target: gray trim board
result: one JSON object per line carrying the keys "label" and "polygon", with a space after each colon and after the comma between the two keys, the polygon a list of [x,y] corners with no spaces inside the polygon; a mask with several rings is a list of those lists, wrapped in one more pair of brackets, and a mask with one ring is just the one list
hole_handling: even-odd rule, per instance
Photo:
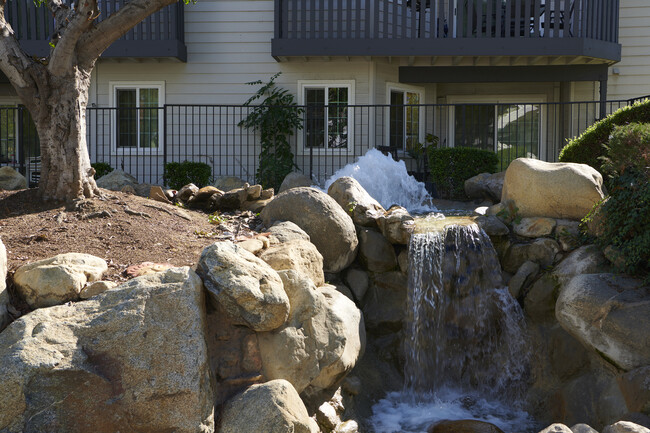
{"label": "gray trim board", "polygon": [[273,38],[272,43],[272,54],[275,58],[298,56],[585,56],[616,62],[621,60],[621,44],[586,38],[512,38],[508,39],[480,38],[403,39],[372,38],[348,39],[281,39]]}
{"label": "gray trim board", "polygon": [[596,65],[528,66],[475,66],[437,67],[433,66],[419,67],[399,67],[399,82],[404,83],[458,83],[481,82],[551,82],[574,81],[606,81],[608,76],[608,66],[603,64]]}
{"label": "gray trim board", "polygon": [[[182,41],[176,40],[118,40],[111,45],[101,56],[101,58],[175,58],[183,62],[187,62],[187,50],[186,46]],[[20,41],[21,47],[30,54],[39,57],[45,57],[49,55],[50,49],[47,41]]]}

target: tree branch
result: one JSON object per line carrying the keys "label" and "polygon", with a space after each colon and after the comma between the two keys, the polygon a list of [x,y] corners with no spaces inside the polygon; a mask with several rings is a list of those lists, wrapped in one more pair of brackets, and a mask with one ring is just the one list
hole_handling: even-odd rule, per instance
{"label": "tree branch", "polygon": [[114,42],[147,17],[152,14],[169,5],[177,2],[179,0],[131,0],[115,13],[102,21],[93,29],[87,32],[81,37],[79,51],[80,60],[85,62],[94,60]]}
{"label": "tree branch", "polygon": [[48,66],[48,70],[55,76],[61,76],[71,71],[73,63],[75,60],[75,49],[80,38],[93,24],[94,19],[99,15],[97,0],[85,0],[78,2],[74,11],[70,11],[68,7],[60,2],[62,0],[51,0],[47,3],[55,17],[58,40],[52,52]]}
{"label": "tree branch", "polygon": [[15,88],[27,88],[29,85],[24,76],[24,71],[30,67],[33,62],[22,49],[14,36],[14,32],[12,28],[5,18],[5,14],[6,0],[0,0],[0,69],[7,77]]}

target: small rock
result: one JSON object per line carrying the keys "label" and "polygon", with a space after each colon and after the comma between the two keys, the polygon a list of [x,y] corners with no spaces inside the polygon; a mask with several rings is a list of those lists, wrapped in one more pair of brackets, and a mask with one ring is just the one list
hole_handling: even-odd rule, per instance
{"label": "small rock", "polygon": [[81,299],[85,300],[97,295],[105,292],[117,286],[117,283],[110,281],[96,281],[85,286],[81,291],[79,295]]}
{"label": "small rock", "polygon": [[351,290],[358,301],[362,300],[368,288],[369,284],[369,280],[368,273],[363,270],[358,268],[351,267],[344,271],[343,276],[343,280]]}
{"label": "small rock", "polygon": [[540,268],[539,264],[535,263],[531,261],[526,261],[517,271],[512,277],[509,281],[508,287],[511,294],[516,300],[521,293],[521,289],[526,287],[537,275]]}
{"label": "small rock", "polygon": [[476,218],[476,222],[482,230],[483,229],[488,236],[503,236],[507,235],[511,232],[506,225],[497,217],[493,215],[489,215],[487,216],[480,216]]}
{"label": "small rock", "polygon": [[316,412],[316,419],[319,425],[323,429],[326,431],[330,431],[336,428],[337,425],[341,423],[341,421],[336,411],[328,401],[319,406]]}
{"label": "small rock", "polygon": [[235,189],[242,188],[246,183],[245,181],[237,177],[231,176],[225,176],[215,179],[213,186],[222,191],[230,191]]}
{"label": "small rock", "polygon": [[125,185],[118,191],[120,191],[127,194],[136,195],[136,191],[134,187],[130,185]]}
{"label": "small rock", "polygon": [[405,274],[409,273],[408,272],[408,250],[404,249],[399,253],[397,258],[399,267],[401,272]]}
{"label": "small rock", "polygon": [[594,429],[590,426],[586,424],[576,424],[569,429],[574,433],[598,433],[598,431]]}
{"label": "small rock", "polygon": [[96,183],[98,187],[114,191],[120,191],[132,194],[136,194],[135,188],[138,183],[137,179],[133,176],[121,170],[117,169],[97,179]]}
{"label": "small rock", "polygon": [[553,316],[555,312],[555,306],[556,296],[559,285],[556,279],[549,274],[545,274],[534,283],[524,300],[525,311],[530,317],[537,320],[541,320],[549,318]]}
{"label": "small rock", "polygon": [[251,239],[248,239],[244,241],[238,243],[239,246],[252,253],[256,255],[264,249],[264,245],[263,241],[255,238]]}
{"label": "small rock", "polygon": [[255,213],[259,213],[271,202],[272,198],[270,199],[251,201],[246,201],[241,204],[241,209]]}
{"label": "small rock", "polygon": [[199,188],[195,185],[191,183],[182,187],[178,192],[176,196],[181,202],[186,202],[188,201],[199,192]]}
{"label": "small rock", "polygon": [[335,428],[334,433],[358,433],[359,431],[359,427],[356,421],[352,420],[348,420],[340,424]]}
{"label": "small rock", "polygon": [[602,433],[650,433],[650,429],[628,421],[618,421],[617,423],[607,426],[603,429]]}
{"label": "small rock", "polygon": [[539,433],[572,433],[571,429],[565,425],[564,424],[556,423],[557,424],[553,424],[546,428],[540,431]]}
{"label": "small rock", "polygon": [[188,205],[193,208],[207,208],[209,205],[209,201],[214,194],[220,196],[224,194],[223,191],[213,186],[205,186],[207,187],[200,188],[187,202]]}
{"label": "small rock", "polygon": [[145,275],[148,275],[160,272],[163,272],[173,267],[170,263],[162,263],[144,262],[139,264],[130,266],[126,269],[126,273],[131,277],[137,277]]}
{"label": "small rock", "polygon": [[487,208],[486,215],[488,216],[493,215],[491,216],[496,216],[507,208],[505,204],[503,203],[498,203],[496,204]]}
{"label": "small rock", "polygon": [[250,186],[247,190],[247,196],[246,200],[251,201],[259,200],[262,192],[262,186],[258,184]]}
{"label": "small rock", "polygon": [[289,242],[293,240],[301,240],[310,241],[310,236],[298,226],[292,222],[288,221],[279,221],[281,222],[276,222],[268,229],[269,235],[269,240],[271,245],[281,243]]}
{"label": "small rock", "polygon": [[474,214],[479,216],[483,216],[487,215],[487,214],[489,207],[490,206],[481,206],[474,209]]}
{"label": "small rock", "polygon": [[27,188],[27,182],[26,178],[10,166],[4,166],[0,168],[0,190],[16,190],[23,189]]}
{"label": "small rock", "polygon": [[580,239],[579,222],[561,219],[558,219],[554,232],[555,236],[563,251],[571,251],[580,246]]}
{"label": "small rock", "polygon": [[377,221],[383,235],[390,243],[407,245],[410,238],[415,228],[415,223],[414,218],[410,215],[406,209],[400,206],[391,206]]}
{"label": "small rock", "polygon": [[223,194],[216,194],[210,197],[209,210],[231,211],[241,209],[242,205],[246,200],[248,195],[246,189],[240,188],[226,192]]}
{"label": "small rock", "polygon": [[149,198],[153,200],[165,203],[171,203],[163,190],[160,186],[152,186],[150,189],[149,194]]}
{"label": "small rock", "polygon": [[268,188],[270,189],[265,189],[261,192],[260,197],[261,200],[266,200],[270,199],[274,197],[274,192],[273,188]]}
{"label": "small rock", "polygon": [[534,238],[550,236],[556,225],[556,220],[551,218],[533,217],[526,218],[522,218],[520,222],[516,224],[514,224],[513,229],[516,234],[523,237]]}

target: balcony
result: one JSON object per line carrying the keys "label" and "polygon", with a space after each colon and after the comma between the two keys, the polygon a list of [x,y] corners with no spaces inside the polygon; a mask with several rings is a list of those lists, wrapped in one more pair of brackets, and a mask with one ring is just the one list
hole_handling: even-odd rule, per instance
{"label": "balcony", "polygon": [[[148,17],[113,44],[102,54],[102,58],[174,58],[184,62],[187,58],[187,51],[184,40],[184,5],[182,1],[171,5]],[[50,50],[49,43],[54,27],[54,21],[46,6],[36,6],[32,0],[7,1],[6,17],[14,30],[15,34],[21,45],[29,54],[42,57],[47,56]],[[128,0],[98,0],[101,13],[98,22],[117,11]],[[65,1],[70,5],[70,0]]]}
{"label": "balcony", "polygon": [[555,56],[586,57],[608,63],[620,61],[621,51],[618,38],[619,0],[275,0],[275,36],[272,42],[272,54],[277,59],[294,56]]}

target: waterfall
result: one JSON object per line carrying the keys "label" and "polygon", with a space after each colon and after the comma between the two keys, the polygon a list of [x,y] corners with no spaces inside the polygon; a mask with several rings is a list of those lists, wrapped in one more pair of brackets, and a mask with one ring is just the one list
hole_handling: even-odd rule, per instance
{"label": "waterfall", "polygon": [[418,392],[435,392],[446,387],[467,393],[474,393],[512,403],[520,400],[524,391],[528,360],[522,310],[503,285],[499,260],[488,236],[474,224],[448,226],[439,231],[413,235],[409,249],[409,287],[404,346],[406,388]]}
{"label": "waterfall", "polygon": [[409,247],[409,279],[403,342],[405,386],[403,392],[392,392],[374,406],[371,422],[376,433],[411,432],[424,433],[429,425],[444,419],[476,419],[490,422],[509,432],[535,431],[536,422],[520,408],[526,388],[529,354],[522,309],[503,285],[499,260],[488,236],[474,222],[461,225],[448,225],[431,232],[413,234]]}

